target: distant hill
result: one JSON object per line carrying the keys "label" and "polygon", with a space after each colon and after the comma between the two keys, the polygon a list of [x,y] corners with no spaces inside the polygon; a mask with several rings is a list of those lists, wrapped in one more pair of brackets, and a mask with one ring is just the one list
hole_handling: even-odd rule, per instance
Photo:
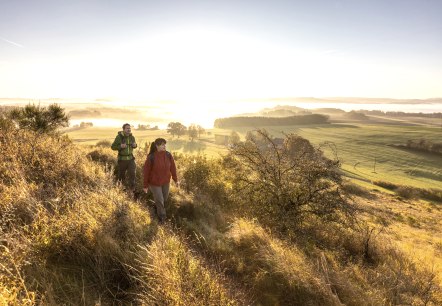
{"label": "distant hill", "polygon": [[102,116],[101,112],[97,110],[87,109],[83,109],[79,110],[73,110],[68,113],[68,114],[70,117],[71,118],[95,118],[100,117]]}
{"label": "distant hill", "polygon": [[270,112],[270,111],[285,110],[289,110],[295,113],[305,111],[305,109],[300,107],[289,105],[277,105],[277,106],[270,108],[265,108],[259,112],[261,113]]}
{"label": "distant hill", "polygon": [[347,113],[344,110],[336,108],[320,108],[316,109],[313,109],[312,111],[313,113],[326,114],[330,114],[341,115]]}
{"label": "distant hill", "polygon": [[418,99],[402,99],[380,98],[349,97],[326,97],[322,98],[308,97],[282,97],[284,98],[250,99],[244,99],[243,101],[259,102],[268,101],[272,101],[282,103],[292,102],[307,103],[307,102],[314,103],[336,103],[340,102],[342,103],[379,104],[438,104],[442,103],[442,98]]}
{"label": "distant hill", "polygon": [[296,115],[297,113],[291,110],[284,109],[280,109],[278,110],[273,110],[266,112],[260,112],[260,115],[266,117],[287,117]]}
{"label": "distant hill", "polygon": [[343,116],[348,119],[355,120],[360,120],[364,121],[369,120],[369,117],[367,116],[363,113],[358,112],[354,111],[350,111],[350,112],[344,114]]}

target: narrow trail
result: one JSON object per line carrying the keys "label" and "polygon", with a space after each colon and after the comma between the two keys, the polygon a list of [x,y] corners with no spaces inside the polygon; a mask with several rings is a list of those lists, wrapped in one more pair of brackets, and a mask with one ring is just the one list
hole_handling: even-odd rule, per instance
{"label": "narrow trail", "polygon": [[[205,247],[203,243],[199,239],[199,233],[195,231],[193,236],[186,233],[186,229],[180,226],[178,221],[180,217],[172,213],[171,205],[178,205],[172,191],[166,205],[166,210],[168,217],[164,223],[160,223],[156,211],[155,204],[150,194],[144,194],[135,201],[144,209],[148,211],[151,219],[151,234],[149,240],[145,246],[148,250],[152,244],[158,243],[158,240],[164,240],[166,237],[178,240],[190,257],[198,262],[202,270],[209,271],[210,274],[228,294],[232,298],[240,305],[253,305],[253,297],[248,293],[248,289],[244,287],[244,283],[232,276],[225,273],[219,258],[215,258]],[[160,244],[167,243],[167,242],[161,241]]]}

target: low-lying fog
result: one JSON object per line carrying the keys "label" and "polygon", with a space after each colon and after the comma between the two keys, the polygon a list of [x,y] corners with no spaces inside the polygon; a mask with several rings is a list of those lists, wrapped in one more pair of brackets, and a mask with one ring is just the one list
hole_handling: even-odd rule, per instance
{"label": "low-lying fog", "polygon": [[321,108],[335,108],[347,111],[364,109],[365,110],[397,111],[417,113],[425,113],[442,112],[442,99],[424,100],[399,100],[383,99],[343,98],[318,99],[312,98],[281,99],[265,100],[264,99],[222,102],[212,102],[202,103],[165,101],[153,102],[132,102],[113,100],[66,100],[58,99],[38,101],[19,99],[0,99],[0,105],[25,105],[29,103],[39,103],[43,106],[52,103],[58,103],[64,107],[70,116],[70,125],[74,126],[83,122],[92,122],[94,126],[120,126],[127,121],[135,126],[139,124],[154,126],[158,125],[162,129],[171,121],[178,121],[186,125],[195,123],[207,128],[213,127],[214,119],[221,118],[242,114],[250,114],[258,112],[266,108],[271,108],[281,105],[294,106],[310,110]]}

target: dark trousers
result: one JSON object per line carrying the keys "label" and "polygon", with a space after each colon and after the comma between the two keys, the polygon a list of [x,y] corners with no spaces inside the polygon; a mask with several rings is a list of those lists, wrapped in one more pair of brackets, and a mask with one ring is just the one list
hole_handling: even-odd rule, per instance
{"label": "dark trousers", "polygon": [[128,182],[128,186],[131,190],[135,188],[135,179],[136,167],[135,160],[133,159],[131,160],[118,160],[118,181],[123,182],[121,183],[125,184],[126,174],[127,171],[128,173],[129,180]]}

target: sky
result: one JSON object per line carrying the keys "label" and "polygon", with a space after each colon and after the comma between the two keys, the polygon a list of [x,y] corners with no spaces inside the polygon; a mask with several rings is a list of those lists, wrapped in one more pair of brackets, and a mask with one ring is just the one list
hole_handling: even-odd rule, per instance
{"label": "sky", "polygon": [[372,97],[425,99],[442,96],[442,1],[419,0],[347,1],[285,1],[235,0],[213,1],[159,0],[129,1],[104,0],[72,1],[68,0],[46,1],[0,0],[0,97],[37,99],[58,98],[102,98],[144,100],[171,100],[195,103],[214,101],[254,98],[289,97]]}

